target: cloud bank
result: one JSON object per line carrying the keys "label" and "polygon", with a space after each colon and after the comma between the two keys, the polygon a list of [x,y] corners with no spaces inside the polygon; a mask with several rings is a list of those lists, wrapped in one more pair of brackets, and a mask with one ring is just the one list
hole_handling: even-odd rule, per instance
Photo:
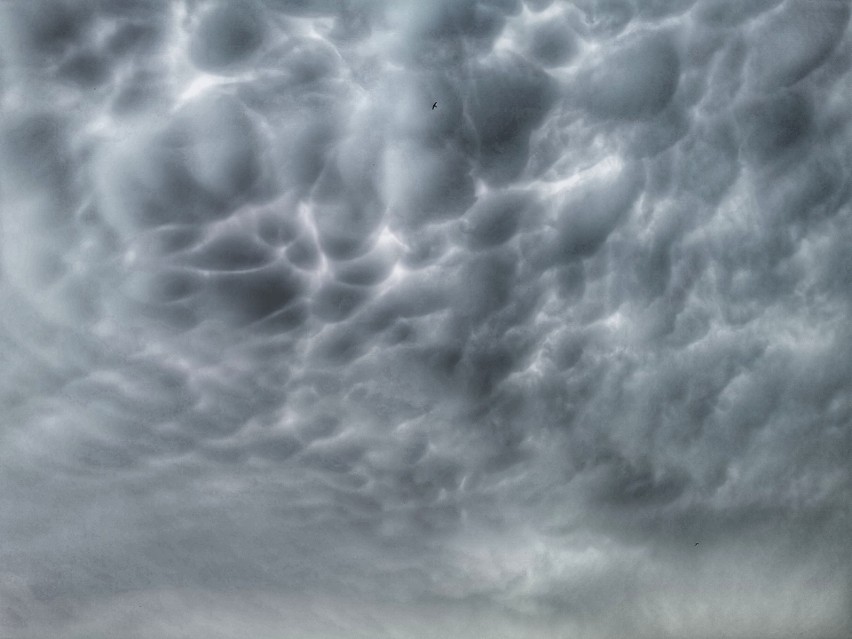
{"label": "cloud bank", "polygon": [[0,245],[0,633],[5,637],[525,637],[842,638],[852,633],[852,432],[852,116],[850,6],[842,0],[437,0],[419,3],[372,0],[8,0],[0,5]]}

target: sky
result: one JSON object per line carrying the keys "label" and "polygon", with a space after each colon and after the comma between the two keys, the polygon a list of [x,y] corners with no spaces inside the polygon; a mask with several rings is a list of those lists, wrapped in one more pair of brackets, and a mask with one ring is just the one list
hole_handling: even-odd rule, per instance
{"label": "sky", "polygon": [[840,639],[852,636],[852,52],[849,3],[835,0],[0,0],[0,635],[5,639],[443,638]]}

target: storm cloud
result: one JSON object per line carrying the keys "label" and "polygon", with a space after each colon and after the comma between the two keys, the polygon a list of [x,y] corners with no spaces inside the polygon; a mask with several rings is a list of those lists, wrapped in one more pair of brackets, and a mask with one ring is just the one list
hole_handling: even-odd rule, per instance
{"label": "storm cloud", "polygon": [[4,637],[285,637],[842,638],[852,634],[852,43],[846,0],[424,0],[5,0],[0,6],[0,634]]}

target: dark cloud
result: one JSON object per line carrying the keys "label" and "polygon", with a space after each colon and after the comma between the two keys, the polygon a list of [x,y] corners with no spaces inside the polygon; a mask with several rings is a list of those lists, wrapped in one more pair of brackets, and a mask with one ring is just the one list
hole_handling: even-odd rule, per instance
{"label": "dark cloud", "polygon": [[200,18],[192,34],[189,49],[190,58],[202,69],[214,71],[226,69],[246,60],[263,42],[265,25],[263,14],[254,2],[231,2],[218,4],[208,8]]}
{"label": "dark cloud", "polygon": [[852,338],[846,319],[852,307],[849,5],[838,0],[648,0],[380,2],[59,0],[0,4],[0,534],[0,634],[4,637],[558,637],[847,637],[852,626],[849,507]]}

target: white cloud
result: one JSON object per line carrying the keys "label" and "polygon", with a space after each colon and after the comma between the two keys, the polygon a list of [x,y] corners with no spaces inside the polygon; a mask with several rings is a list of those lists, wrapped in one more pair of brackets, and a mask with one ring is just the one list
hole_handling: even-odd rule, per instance
{"label": "white cloud", "polygon": [[16,638],[44,636],[529,637],[845,637],[852,626],[850,550],[850,259],[850,10],[845,2],[686,0],[473,1],[400,2],[47,0],[0,5],[0,405],[0,566],[0,635]]}

